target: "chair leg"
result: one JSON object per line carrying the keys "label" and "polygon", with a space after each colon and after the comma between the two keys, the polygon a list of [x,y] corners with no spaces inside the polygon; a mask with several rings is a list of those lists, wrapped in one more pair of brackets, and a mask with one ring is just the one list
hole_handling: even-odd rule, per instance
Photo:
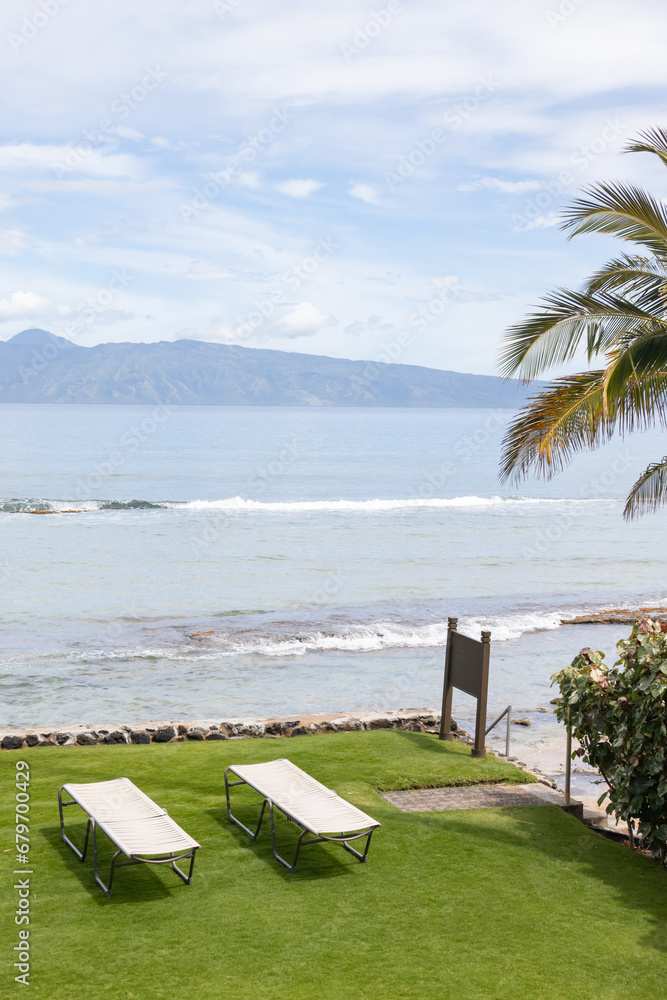
{"label": "chair leg", "polygon": [[195,849],[190,856],[191,860],[190,863],[189,874],[186,876],[182,870],[177,865],[173,860],[171,865],[173,869],[183,880],[186,884],[190,885],[192,882],[192,877],[195,859],[196,851]]}
{"label": "chair leg", "polygon": [[275,826],[273,804],[270,800],[269,804],[271,833],[273,854],[278,861],[291,872],[295,870],[303,839],[307,831],[302,829],[298,839],[293,860],[291,865],[283,858],[279,854],[276,849]]}
{"label": "chair leg", "polygon": [[230,794],[229,789],[235,785],[246,784],[244,781],[232,782],[228,781],[228,768],[225,772],[225,787],[228,818],[246,832],[250,836],[252,841],[256,840],[259,834],[267,802],[266,798],[263,801],[257,825],[254,832],[247,827],[238,819],[234,816],[231,809]]}
{"label": "chair leg", "polygon": [[68,806],[78,804],[73,801],[62,802],[62,787],[58,793],[59,812],[61,833],[61,838],[73,851],[80,862],[84,862],[86,855],[88,846],[91,823],[90,817],[88,818],[83,849],[81,852],[68,837],[65,833],[63,808]]}
{"label": "chair leg", "polygon": [[345,841],[343,843],[345,850],[354,855],[362,863],[366,863],[372,835],[374,831],[372,829],[367,836],[365,849],[363,854],[353,848]]}
{"label": "chair leg", "polygon": [[96,826],[94,820],[92,823],[92,840],[93,848],[94,874],[95,880],[102,889],[107,899],[111,895],[114,872],[117,858],[122,852],[119,848],[112,857],[110,871],[108,886],[104,884],[98,874],[97,859]]}

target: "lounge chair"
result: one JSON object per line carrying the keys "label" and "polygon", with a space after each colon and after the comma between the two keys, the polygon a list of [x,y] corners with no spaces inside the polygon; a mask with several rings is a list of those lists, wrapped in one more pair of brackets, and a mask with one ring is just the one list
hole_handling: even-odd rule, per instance
{"label": "lounge chair", "polygon": [[[91,826],[95,880],[108,898],[111,894],[115,868],[143,863],[154,864],[169,864],[186,884],[191,884],[195,855],[200,845],[176,824],[168,815],[166,809],[161,808],[128,779],[124,777],[107,781],[78,784],[65,784],[59,789],[58,798],[62,839],[74,852],[82,863],[85,859]],[[81,852],[65,834],[63,808],[74,804],[79,805],[88,816],[84,846]],[[98,874],[96,832],[98,826],[117,848],[112,858],[108,886],[103,883]],[[175,862],[184,858],[192,859],[187,877]],[[120,862],[116,860],[121,853],[131,860]],[[69,801],[62,801],[63,791],[71,797]],[[168,857],[147,857],[146,855],[166,855]]]}
{"label": "lounge chair", "polygon": [[[301,847],[305,845],[320,842],[339,843],[362,862],[366,862],[373,830],[382,825],[342,798],[285,758],[264,763],[229,766],[225,772],[225,787],[228,817],[249,835],[253,841],[257,839],[267,803],[270,812],[272,846],[274,857],[291,872],[295,870]],[[256,828],[253,832],[231,813],[230,787],[247,784],[264,798]],[[301,829],[293,859],[291,864],[279,855],[276,848],[274,808],[278,809]],[[363,854],[351,847],[348,842],[367,837]],[[229,781],[229,772],[241,780]],[[311,834],[314,839],[304,840],[305,834]]]}

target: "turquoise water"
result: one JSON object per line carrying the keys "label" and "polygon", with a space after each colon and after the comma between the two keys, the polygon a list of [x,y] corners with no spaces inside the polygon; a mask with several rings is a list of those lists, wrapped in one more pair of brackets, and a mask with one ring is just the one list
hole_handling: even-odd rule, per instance
{"label": "turquoise water", "polygon": [[461,629],[476,637],[482,627],[492,631],[490,712],[510,702],[535,725],[516,738],[536,744],[554,734],[553,718],[537,711],[549,705],[549,675],[587,644],[610,650],[628,628],[560,626],[561,617],[588,609],[666,601],[663,513],[624,525],[621,499],[638,471],[664,450],[659,434],[644,435],[584,457],[557,479],[503,489],[497,479],[498,453],[508,411],[443,410],[5,405],[0,408],[3,447],[0,515],[2,603],[1,724],[39,726],[171,718],[188,719],[438,705],[447,615],[459,616]]}

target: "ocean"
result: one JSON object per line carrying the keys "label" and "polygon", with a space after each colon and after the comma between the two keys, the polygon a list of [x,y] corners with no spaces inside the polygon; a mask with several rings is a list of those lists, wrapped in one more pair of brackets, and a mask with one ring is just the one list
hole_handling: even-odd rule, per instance
{"label": "ocean", "polygon": [[[512,413],[502,410],[176,407],[171,406],[1,405],[3,450],[0,510],[2,606],[0,633],[2,642],[0,727],[38,727],[170,719],[185,720],[439,706],[447,616],[457,616],[460,630],[477,638],[482,627],[492,632],[489,717],[509,704],[531,727],[512,726],[513,747],[522,760],[561,760],[562,733],[552,714],[550,676],[586,645],[612,653],[629,626],[561,625],[561,619],[595,609],[663,603],[667,598],[663,542],[667,514],[659,513],[626,525],[621,500],[643,465],[663,454],[658,432],[628,438],[583,456],[555,479],[501,487],[497,477],[501,438]],[[455,694],[454,717],[471,726],[472,705]],[[504,744],[504,731],[494,730],[490,743]]]}

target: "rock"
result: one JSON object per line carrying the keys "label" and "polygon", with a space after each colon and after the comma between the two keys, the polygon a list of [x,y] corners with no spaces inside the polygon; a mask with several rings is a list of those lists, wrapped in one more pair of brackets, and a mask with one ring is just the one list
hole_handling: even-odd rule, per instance
{"label": "rock", "polygon": [[532,725],[531,721],[525,718],[520,719],[513,719],[512,722],[513,724],[520,725],[525,727],[529,727]]}
{"label": "rock", "polygon": [[172,727],[165,727],[157,731],[153,737],[153,742],[158,743],[166,743],[175,738],[177,734],[175,729]]}
{"label": "rock", "polygon": [[39,737],[34,734],[28,734],[25,738],[25,742],[28,747],[32,747],[38,745],[39,741]]}
{"label": "rock", "polygon": [[105,737],[101,742],[102,744],[106,745],[110,745],[125,744],[127,741],[124,733],[120,731],[114,731]]}
{"label": "rock", "polygon": [[228,738],[226,734],[221,732],[210,732],[206,738],[208,740],[227,740]]}
{"label": "rock", "polygon": [[548,713],[548,709],[541,707],[540,706],[537,710],[538,712],[543,713]]}
{"label": "rock", "polygon": [[41,741],[36,745],[39,747],[55,747],[56,745],[57,744],[51,741]]}
{"label": "rock", "polygon": [[151,740],[149,733],[145,731],[137,731],[130,734],[130,740],[132,744],[149,744]]}
{"label": "rock", "polygon": [[450,732],[454,732],[458,731],[459,728],[457,724],[454,720],[451,720],[450,725]]}
{"label": "rock", "polygon": [[202,732],[198,730],[194,730],[192,731],[188,731],[186,735],[188,740],[195,741],[204,741],[204,736]]}
{"label": "rock", "polygon": [[295,728],[290,731],[288,735],[292,737],[304,735],[308,734],[309,730],[304,726]]}
{"label": "rock", "polygon": [[379,729],[385,729],[392,728],[392,722],[388,718],[381,717],[373,719],[367,724],[367,728],[372,730]]}
{"label": "rock", "polygon": [[23,738],[16,736],[4,736],[0,745],[4,750],[15,749],[21,749],[23,746]]}
{"label": "rock", "polygon": [[338,721],[338,726],[339,730],[348,731],[355,731],[364,730],[365,728],[364,724],[357,718],[351,718],[349,719],[343,719]]}
{"label": "rock", "polygon": [[285,728],[285,723],[276,722],[272,723],[265,728],[265,732],[270,735],[280,735]]}
{"label": "rock", "polygon": [[403,727],[403,728],[411,732],[422,732],[422,726],[418,723],[413,723]]}
{"label": "rock", "polygon": [[63,745],[67,743],[72,737],[72,733],[62,732],[57,734],[56,735],[56,741],[58,745]]}
{"label": "rock", "polygon": [[188,729],[187,725],[179,724],[177,728],[178,734],[180,735],[184,735],[187,733]]}
{"label": "rock", "polygon": [[89,746],[96,745],[98,741],[96,734],[90,733],[81,733],[77,735],[76,740],[77,745],[82,746]]}

